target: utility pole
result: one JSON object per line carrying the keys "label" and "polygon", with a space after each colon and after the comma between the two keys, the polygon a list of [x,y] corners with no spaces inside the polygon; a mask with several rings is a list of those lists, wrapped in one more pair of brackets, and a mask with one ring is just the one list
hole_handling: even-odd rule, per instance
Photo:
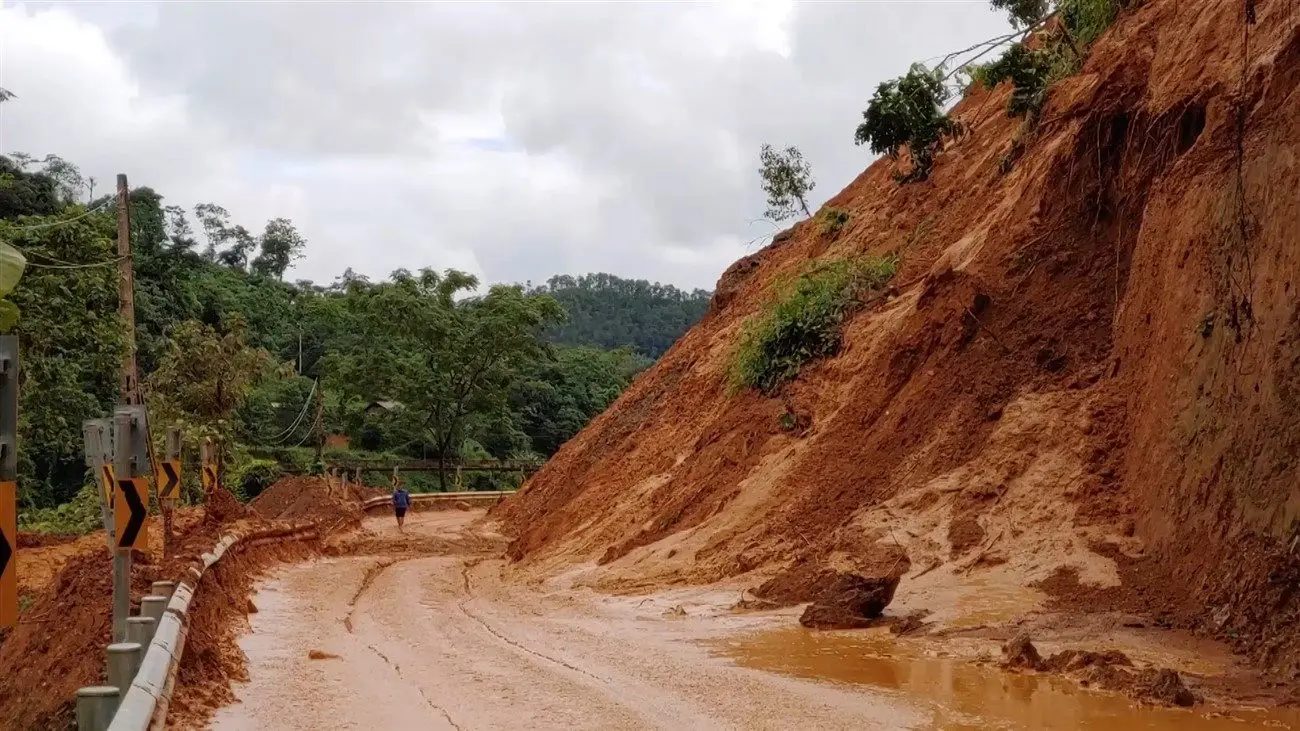
{"label": "utility pole", "polygon": [[139,393],[137,381],[135,327],[133,295],[133,265],[130,236],[129,187],[126,174],[117,174],[117,251],[119,258],[119,313],[127,333],[127,347],[123,355],[120,378],[120,404],[125,405],[139,404]]}
{"label": "utility pole", "polygon": [[326,439],[323,424],[323,409],[324,405],[323,392],[323,387],[317,389],[317,413],[313,429],[315,433],[316,451],[316,461],[323,466],[323,450]]}

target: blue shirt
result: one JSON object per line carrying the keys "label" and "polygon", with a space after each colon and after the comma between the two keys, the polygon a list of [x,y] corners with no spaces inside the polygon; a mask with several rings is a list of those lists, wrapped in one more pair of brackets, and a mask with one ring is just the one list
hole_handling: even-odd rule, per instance
{"label": "blue shirt", "polygon": [[409,508],[410,502],[410,495],[405,489],[398,489],[393,492],[392,497],[393,504],[395,508]]}

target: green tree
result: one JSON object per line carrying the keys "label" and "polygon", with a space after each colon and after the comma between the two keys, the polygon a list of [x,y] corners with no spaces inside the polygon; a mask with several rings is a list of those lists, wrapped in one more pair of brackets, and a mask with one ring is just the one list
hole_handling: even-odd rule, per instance
{"label": "green tree", "polygon": [[897,158],[902,147],[907,146],[913,165],[911,172],[895,177],[901,182],[924,180],[932,169],[934,156],[942,142],[942,138],[956,133],[959,125],[942,110],[951,93],[945,86],[942,67],[931,70],[920,64],[914,64],[905,76],[880,84],[863,114],[864,119],[855,132],[855,144],[869,144],[872,152]]}
{"label": "green tree", "polygon": [[759,172],[762,188],[767,197],[767,207],[766,216],[773,221],[781,221],[795,216],[801,210],[805,217],[811,215],[806,199],[810,191],[815,187],[811,167],[805,160],[797,147],[791,146],[780,152],[769,144],[765,143],[761,146]]}
{"label": "green tree", "polygon": [[306,242],[290,220],[285,218],[275,218],[268,222],[259,242],[260,254],[252,262],[252,271],[262,275],[282,279],[285,272],[292,262],[301,258]]}
{"label": "green tree", "polygon": [[167,352],[145,382],[151,408],[163,421],[182,426],[193,436],[214,436],[229,444],[234,433],[236,411],[243,406],[251,390],[259,383],[274,374],[274,362],[268,351],[248,346],[248,326],[241,316],[236,315],[227,319],[219,328],[194,320],[179,323],[172,331]]}
{"label": "green tree", "polygon": [[593,418],[605,410],[628,385],[632,377],[646,362],[629,349],[609,351],[591,347],[563,347],[557,349],[554,359],[541,359],[525,363],[511,385],[510,400],[516,423],[529,440],[534,450],[544,455],[554,454],[563,444],[574,436]]}
{"label": "green tree", "polygon": [[24,504],[30,507],[51,506],[71,498],[83,482],[85,472],[81,431],[82,420],[102,417],[115,403],[121,354],[125,341],[117,310],[117,280],[112,213],[91,212],[76,204],[49,216],[25,216],[15,221],[0,221],[0,241],[19,249],[28,261],[27,269],[9,298],[22,313],[14,331],[19,337],[23,362],[20,372],[19,449],[20,486]]}
{"label": "green tree", "polygon": [[553,343],[576,346],[592,346],[608,349],[630,346],[644,356],[658,358],[687,330],[702,318],[708,307],[711,293],[703,290],[684,291],[672,286],[640,280],[623,279],[607,273],[593,273],[576,277],[565,275],[552,277],[543,285],[528,288],[527,293],[551,295],[567,311],[568,317],[564,322],[547,328],[543,336]]}
{"label": "green tree", "polygon": [[[485,295],[457,300],[457,296],[477,288],[477,278],[451,269],[442,274],[426,269],[415,275],[399,270],[391,282],[375,286],[353,285],[367,338],[381,343],[379,348],[344,355],[337,359],[332,380],[338,389],[369,399],[388,398],[401,403],[400,416],[410,428],[424,434],[440,463],[457,455],[472,417],[489,421],[509,412],[509,384],[522,363],[545,355],[547,346],[538,336],[539,330],[564,318],[563,309],[550,296],[526,294],[520,286],[493,285]],[[445,490],[445,472],[441,472],[440,484]]]}
{"label": "green tree", "polygon": [[1006,11],[1013,26],[1018,29],[1027,29],[1037,25],[1040,21],[1048,16],[1052,9],[1049,0],[990,0],[990,4],[994,9]]}

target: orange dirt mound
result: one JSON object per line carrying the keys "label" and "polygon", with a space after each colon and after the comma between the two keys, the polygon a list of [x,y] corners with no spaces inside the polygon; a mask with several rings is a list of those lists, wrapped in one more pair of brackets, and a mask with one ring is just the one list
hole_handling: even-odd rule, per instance
{"label": "orange dirt mound", "polygon": [[[508,551],[518,570],[548,574],[594,560],[579,581],[615,590],[712,581],[753,572],[765,580],[787,567],[800,574],[776,585],[782,600],[809,600],[821,567],[869,576],[904,557],[918,572],[904,579],[898,594],[982,572],[1025,587],[1070,570],[1086,586],[1169,614],[1178,624],[1235,636],[1266,665],[1300,673],[1300,592],[1294,592],[1300,524],[1294,460],[1300,446],[1300,333],[1293,287],[1300,287],[1300,213],[1290,193],[1300,185],[1300,17],[1286,0],[1256,0],[1247,58],[1242,43],[1246,20],[1237,0],[1150,0],[1126,11],[1094,47],[1083,71],[1054,85],[1037,128],[1024,134],[1006,114],[1008,88],[975,93],[955,108],[970,134],[947,145],[927,182],[898,186],[890,159],[877,162],[828,203],[850,214],[843,231],[827,236],[806,220],[724,273],[708,315],[493,515],[515,539]],[[726,369],[745,321],[772,299],[775,283],[818,259],[897,252],[903,259],[888,296],[848,321],[839,355],[809,366],[776,397],[726,392]],[[1008,172],[999,168],[1018,133],[1025,149]],[[793,433],[780,427],[787,413],[806,426]]]}
{"label": "orange dirt mound", "polygon": [[[103,534],[85,536],[74,543],[25,550],[18,555],[20,572],[31,571],[34,561],[47,571],[50,557],[34,560],[30,553],[76,549],[59,554],[57,568],[39,582],[24,585],[25,606],[14,631],[0,632],[0,636],[0,729],[65,729],[75,725],[73,714],[76,690],[82,686],[100,684],[105,680],[105,650],[111,634],[112,572]],[[133,597],[144,596],[154,580],[174,579],[190,559],[211,548],[216,539],[216,528],[202,519],[197,510],[180,510],[176,521],[177,555],[165,562],[160,561],[160,524],[152,526],[150,552],[134,551],[131,578]]]}
{"label": "orange dirt mound", "polygon": [[251,509],[263,518],[285,520],[319,520],[326,528],[326,534],[340,526],[359,523],[363,515],[360,505],[361,493],[351,486],[344,486],[340,481],[314,476],[293,476],[283,478],[269,487],[250,503]]}

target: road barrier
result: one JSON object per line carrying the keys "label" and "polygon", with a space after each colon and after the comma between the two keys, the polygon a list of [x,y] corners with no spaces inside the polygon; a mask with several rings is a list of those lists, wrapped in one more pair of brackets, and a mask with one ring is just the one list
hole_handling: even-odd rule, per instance
{"label": "road barrier", "polygon": [[[141,607],[148,606],[151,614],[159,603],[166,600],[166,607],[153,630],[152,637],[124,696],[119,696],[120,703],[114,703],[108,688],[99,687],[81,690],[78,695],[78,721],[80,731],[103,731],[106,718],[111,717],[108,731],[161,731],[164,727],[188,631],[187,613],[195,592],[205,572],[229,552],[290,540],[320,539],[318,524],[300,523],[256,530],[236,531],[223,535],[212,549],[189,566],[169,597],[159,596],[145,597]],[[153,590],[167,590],[169,582],[156,582]],[[115,705],[115,711],[105,710],[105,704],[110,708]]]}
{"label": "road barrier", "polygon": [[[495,503],[517,491],[465,491],[461,492],[415,493],[410,494],[413,508],[422,505],[426,506],[441,503],[452,503],[458,501],[474,503],[491,502]],[[367,512],[391,509],[392,503],[391,496],[386,495],[366,499],[362,504],[363,509]]]}

